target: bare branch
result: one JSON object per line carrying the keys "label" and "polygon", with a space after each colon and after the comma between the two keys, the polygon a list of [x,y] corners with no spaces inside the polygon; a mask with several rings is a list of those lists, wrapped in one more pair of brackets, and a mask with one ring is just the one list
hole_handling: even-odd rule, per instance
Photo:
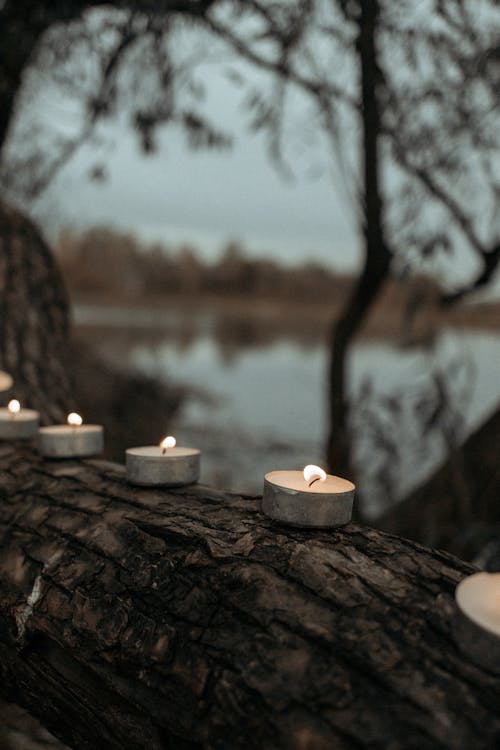
{"label": "bare branch", "polygon": [[274,60],[257,53],[241,38],[234,33],[232,29],[210,16],[207,20],[208,27],[218,36],[225,41],[244,59],[267,71],[275,74],[300,88],[317,100],[327,96],[334,100],[344,102],[354,109],[358,108],[358,101],[343,89],[323,80],[316,80],[302,75],[287,62],[280,57]]}
{"label": "bare branch", "polygon": [[481,271],[471,283],[463,286],[459,289],[441,296],[440,300],[442,304],[448,306],[456,303],[472,293],[481,289],[488,285],[500,265],[500,242],[487,251],[485,250],[482,255],[483,267]]}

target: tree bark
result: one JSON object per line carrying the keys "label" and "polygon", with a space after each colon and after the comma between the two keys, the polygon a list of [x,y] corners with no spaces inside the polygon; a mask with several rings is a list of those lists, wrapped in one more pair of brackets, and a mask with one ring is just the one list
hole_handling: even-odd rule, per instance
{"label": "tree bark", "polygon": [[60,420],[64,412],[72,405],[70,376],[69,329],[69,309],[65,288],[57,266],[46,243],[34,225],[24,216],[0,201],[0,368],[8,371],[14,378],[15,395],[26,405],[39,409],[43,421]]}
{"label": "tree bark", "polygon": [[329,532],[310,532],[273,525],[258,512],[258,498],[233,495],[197,485],[177,490],[136,490],[126,484],[121,466],[100,461],[42,461],[31,449],[5,445],[0,450],[0,690],[4,698],[22,704],[63,741],[75,750],[122,750],[174,748],[325,750],[367,747],[385,749],[493,748],[500,738],[500,685],[496,677],[470,663],[457,649],[450,635],[454,587],[472,568],[450,556],[368,528],[351,525]]}
{"label": "tree bark", "polygon": [[354,476],[351,462],[348,423],[348,396],[346,386],[346,370],[348,350],[389,274],[391,255],[386,244],[383,229],[383,209],[379,178],[381,122],[379,103],[379,92],[382,82],[382,75],[378,62],[376,39],[379,10],[378,0],[367,0],[360,4],[359,31],[357,43],[361,77],[361,112],[363,167],[363,201],[365,257],[362,273],[343,311],[333,327],[330,348],[331,353],[329,375],[330,417],[330,429],[327,444],[327,462],[332,472],[338,472],[339,466],[346,475]]}

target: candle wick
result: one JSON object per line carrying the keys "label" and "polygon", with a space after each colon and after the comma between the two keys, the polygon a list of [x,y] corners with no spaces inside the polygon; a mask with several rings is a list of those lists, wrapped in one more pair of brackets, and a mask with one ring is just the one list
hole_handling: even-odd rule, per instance
{"label": "candle wick", "polygon": [[311,487],[313,483],[320,480],[320,477],[317,477],[313,479],[308,485],[308,487]]}
{"label": "candle wick", "polygon": [[167,451],[167,449],[165,446],[162,450],[162,455],[165,455]]}

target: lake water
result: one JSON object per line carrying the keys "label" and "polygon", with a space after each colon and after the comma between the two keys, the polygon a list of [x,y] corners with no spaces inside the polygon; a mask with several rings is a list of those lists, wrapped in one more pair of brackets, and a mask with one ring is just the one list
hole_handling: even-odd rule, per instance
{"label": "lake water", "polygon": [[[148,374],[193,387],[195,395],[189,399],[174,428],[179,443],[196,445],[203,450],[203,481],[235,489],[259,493],[266,470],[299,467],[307,463],[322,463],[327,425],[325,411],[327,400],[326,382],[327,350],[317,330],[295,337],[293,330],[262,342],[262,338],[224,336],[225,322],[213,314],[76,306],[74,316],[78,327],[102,330],[96,339],[99,353],[108,360]],[[381,341],[361,340],[353,349],[349,359],[349,393],[352,405],[352,422],[358,483],[368,513],[375,514],[419,483],[444,459],[451,442],[460,442],[497,407],[500,401],[498,366],[500,359],[500,337],[486,332],[446,330],[427,346],[405,350]]]}

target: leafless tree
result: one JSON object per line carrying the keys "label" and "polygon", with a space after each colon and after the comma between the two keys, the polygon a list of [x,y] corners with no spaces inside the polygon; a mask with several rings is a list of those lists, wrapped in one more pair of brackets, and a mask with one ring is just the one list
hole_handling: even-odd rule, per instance
{"label": "leafless tree", "polygon": [[[331,332],[329,462],[332,467],[349,465],[348,397],[346,390],[346,355],[391,271],[448,259],[452,265],[458,252],[472,253],[477,263],[474,275],[444,293],[443,302],[452,303],[491,280],[500,258],[498,228],[495,224],[500,192],[497,175],[499,62],[499,9],[494,0],[402,0],[278,0],[269,3],[258,0],[174,0],[106,3],[65,0],[40,3],[6,0],[0,9],[0,144],[3,148],[3,183],[15,186],[15,176],[29,170],[32,194],[40,191],[79,144],[90,137],[98,122],[125,110],[146,151],[154,147],[156,128],[168,123],[182,126],[194,145],[225,145],[230,138],[220,123],[207,122],[198,105],[202,90],[195,71],[210,58],[228,53],[266,74],[261,86],[250,85],[247,102],[253,127],[267,131],[272,158],[286,168],[286,146],[296,92],[310,104],[308,129],[317,136],[322,149],[328,142],[351,203],[365,254],[357,285]],[[25,131],[21,162],[15,147],[31,88],[41,86],[40,74],[78,100],[79,133],[59,133],[51,150],[24,150],[28,136],[36,144],[36,131]],[[192,29],[198,34],[193,51]]]}

